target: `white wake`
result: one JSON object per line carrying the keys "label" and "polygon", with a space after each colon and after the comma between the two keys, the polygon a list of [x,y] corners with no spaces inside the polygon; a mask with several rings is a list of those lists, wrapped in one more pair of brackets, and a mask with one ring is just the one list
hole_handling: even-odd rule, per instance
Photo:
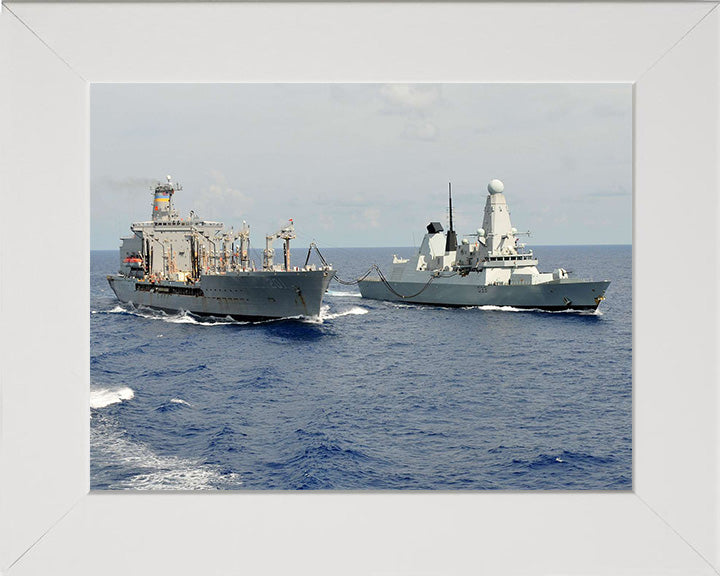
{"label": "white wake", "polygon": [[340,291],[332,291],[328,290],[326,293],[327,295],[335,297],[361,298],[362,297],[360,293]]}
{"label": "white wake", "polygon": [[348,309],[336,312],[330,312],[330,306],[326,304],[322,304],[319,316],[307,317],[300,317],[299,319],[306,323],[317,324],[321,324],[328,320],[333,320],[342,317],[352,315],[363,315],[368,313],[368,310],[359,306],[354,306]]}
{"label": "white wake", "polygon": [[192,406],[189,403],[184,400],[177,398],[172,398],[170,401],[171,403],[180,404],[188,406]]}
{"label": "white wake", "polygon": [[135,397],[134,391],[128,387],[124,387],[117,389],[107,389],[109,388],[93,389],[90,390],[90,407],[94,409],[98,409],[106,407],[110,405],[130,400]]}
{"label": "white wake", "polygon": [[329,320],[345,316],[352,315],[364,315],[368,313],[368,309],[358,306],[354,306],[347,310],[342,311],[334,313],[327,313],[323,314],[321,310],[321,320]]}
{"label": "white wake", "polygon": [[156,490],[200,490],[217,489],[227,486],[231,488],[239,487],[242,483],[239,474],[222,472],[218,467],[201,463],[191,459],[172,456],[162,456],[155,453],[149,446],[131,439],[110,421],[100,422],[94,419],[95,424],[91,428],[91,444],[94,458],[99,458],[102,464],[106,462],[119,465],[130,473],[111,483],[107,488],[112,490],[125,489]]}

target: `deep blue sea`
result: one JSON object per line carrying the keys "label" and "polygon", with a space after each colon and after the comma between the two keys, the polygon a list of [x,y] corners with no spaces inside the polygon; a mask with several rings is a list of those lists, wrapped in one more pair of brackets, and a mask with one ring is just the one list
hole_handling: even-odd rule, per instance
{"label": "deep blue sea", "polygon": [[[331,283],[320,319],[274,321],[256,324],[199,319],[187,314],[170,315],[121,305],[115,298],[104,277],[118,270],[117,250],[91,252],[91,485],[93,489],[258,489],[423,490],[631,489],[631,351],[631,246],[625,246],[534,247],[542,272],[562,266],[580,277],[612,281],[598,313],[521,311],[510,309],[460,309],[379,302],[361,299],[356,287]],[[393,254],[411,256],[413,248],[322,249],[344,280],[356,278],[376,262],[387,272]],[[293,250],[294,261],[305,260],[303,250]]]}

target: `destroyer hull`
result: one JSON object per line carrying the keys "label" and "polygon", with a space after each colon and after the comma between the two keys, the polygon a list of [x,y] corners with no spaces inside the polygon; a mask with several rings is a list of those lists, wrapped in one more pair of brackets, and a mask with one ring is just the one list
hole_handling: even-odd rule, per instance
{"label": "destroyer hull", "polygon": [[[432,305],[461,307],[468,306],[504,306],[527,309],[555,310],[595,310],[604,297],[609,281],[555,281],[532,285],[479,285],[470,278],[436,278],[428,285],[429,275],[421,281],[388,281],[392,291],[380,279],[364,279],[358,284],[362,297],[370,299]],[[399,295],[418,295],[404,298]]]}
{"label": "destroyer hull", "polygon": [[323,296],[335,272],[331,270],[314,271],[238,272],[219,275],[203,275],[197,283],[190,285],[180,282],[165,281],[153,283],[121,275],[107,276],[108,281],[118,299],[123,302],[171,312],[185,311],[204,316],[232,317],[236,319],[253,320],[306,316],[319,316]]}

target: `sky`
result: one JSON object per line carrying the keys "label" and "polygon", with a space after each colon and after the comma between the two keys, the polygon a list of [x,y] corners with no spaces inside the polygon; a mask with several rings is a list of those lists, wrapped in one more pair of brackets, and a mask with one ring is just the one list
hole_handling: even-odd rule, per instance
{"label": "sky", "polygon": [[460,236],[480,228],[489,180],[502,179],[514,227],[531,233],[527,245],[630,244],[632,237],[632,89],[630,84],[92,84],[91,95],[91,249],[116,249],[132,223],[151,219],[152,186],[169,175],[184,187],[174,195],[175,208],[185,217],[193,209],[200,217],[239,227],[244,219],[250,225],[252,246],[264,246],[264,237],[293,219],[297,233],[296,248],[314,240],[321,247],[417,246],[429,221],[447,222],[447,189],[452,182],[455,227]]}

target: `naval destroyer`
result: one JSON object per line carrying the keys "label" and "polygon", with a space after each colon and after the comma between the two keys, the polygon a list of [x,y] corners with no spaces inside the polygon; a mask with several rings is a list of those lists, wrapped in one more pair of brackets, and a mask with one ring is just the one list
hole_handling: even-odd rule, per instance
{"label": "naval destroyer", "polygon": [[493,180],[489,183],[482,227],[458,243],[452,220],[452,198],[449,190],[450,216],[449,230],[445,233],[440,222],[430,222],[416,257],[405,259],[394,256],[391,271],[387,276],[376,266],[380,278],[363,277],[358,283],[362,298],[450,306],[492,306],[549,310],[595,310],[604,298],[610,281],[592,281],[571,277],[565,269],[559,268],[550,273],[538,272],[538,261],[519,239],[518,231],[512,226],[503,183],[499,180]]}
{"label": "naval destroyer", "polygon": [[[181,187],[168,176],[167,181],[156,185],[153,191],[152,220],[131,224],[132,235],[121,239],[119,273],[106,278],[118,299],[123,302],[172,312],[185,311],[202,316],[231,317],[235,319],[252,320],[319,315],[323,296],[336,271],[323,260],[323,266],[308,265],[310,250],[304,266],[292,268],[290,260],[290,240],[296,237],[292,219],[276,233],[267,235],[261,268],[257,269],[249,257],[250,227],[244,222],[240,229],[226,231],[222,223],[201,219],[193,211],[188,218],[181,218],[173,205],[173,196]],[[273,242],[283,240],[283,264],[275,264]]]}

